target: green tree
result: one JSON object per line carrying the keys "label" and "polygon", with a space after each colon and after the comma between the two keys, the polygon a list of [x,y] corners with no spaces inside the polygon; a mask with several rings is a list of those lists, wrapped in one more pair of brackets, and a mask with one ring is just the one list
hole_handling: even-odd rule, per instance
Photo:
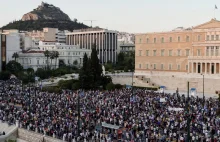
{"label": "green tree", "polygon": [[80,71],[79,78],[81,86],[81,88],[83,84],[83,88],[86,89],[90,89],[92,84],[92,78],[91,78],[92,76],[90,66],[91,68],[90,63],[90,61],[86,53],[85,52],[83,59],[83,65]]}
{"label": "green tree", "polygon": [[44,53],[44,55],[47,59],[46,64],[47,62],[47,69],[49,69],[49,60],[48,60],[50,56],[50,53],[47,49]]}
{"label": "green tree", "polygon": [[73,63],[76,67],[78,65],[78,61],[76,60],[75,59]]}
{"label": "green tree", "polygon": [[57,66],[57,60],[59,57],[59,52],[58,51],[54,51],[55,64],[55,70]]}
{"label": "green tree", "polygon": [[0,72],[0,80],[6,80],[10,79],[10,77],[11,73],[8,71],[4,71]]}
{"label": "green tree", "polygon": [[13,52],[12,58],[16,59],[14,60],[17,61],[17,58],[19,58],[19,56],[17,52],[15,52],[14,54]]}
{"label": "green tree", "polygon": [[112,83],[108,83],[106,87],[107,90],[114,90],[115,89],[115,85],[111,82]]}
{"label": "green tree", "polygon": [[51,70],[52,68],[52,62],[55,57],[55,52],[53,51],[51,52],[49,52],[49,56],[51,60]]}
{"label": "green tree", "polygon": [[92,84],[94,88],[100,85],[101,83],[102,70],[102,66],[100,65],[98,57],[96,48],[96,44],[93,44],[93,46],[91,56],[91,65],[90,63],[91,67],[90,66],[91,70],[91,73],[93,77],[93,81],[92,79],[93,83]]}
{"label": "green tree", "polygon": [[123,62],[125,58],[124,55],[125,57],[124,53],[120,52],[118,55],[118,62]]}
{"label": "green tree", "polygon": [[9,61],[7,65],[6,66],[6,70],[11,72],[13,74],[17,76],[18,72],[22,71],[23,69],[22,65],[19,63],[15,61]]}

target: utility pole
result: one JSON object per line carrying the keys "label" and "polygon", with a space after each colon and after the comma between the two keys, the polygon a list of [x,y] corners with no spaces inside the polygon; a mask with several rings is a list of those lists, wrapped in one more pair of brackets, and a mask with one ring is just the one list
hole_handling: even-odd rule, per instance
{"label": "utility pole", "polygon": [[187,109],[186,107],[187,111],[187,116],[188,114],[187,121],[187,142],[190,142],[190,128],[191,116],[189,110],[189,104],[190,106],[189,102],[190,98],[189,100],[189,81],[187,84],[188,91],[187,102]]}
{"label": "utility pole", "polygon": [[80,135],[80,96],[79,92],[82,93],[83,91],[83,78],[81,83],[82,83],[81,91],[78,91],[78,138]]}
{"label": "utility pole", "polygon": [[[204,73],[203,75],[203,109],[204,109],[205,102],[204,89]],[[205,111],[203,111],[203,112],[204,112]]]}

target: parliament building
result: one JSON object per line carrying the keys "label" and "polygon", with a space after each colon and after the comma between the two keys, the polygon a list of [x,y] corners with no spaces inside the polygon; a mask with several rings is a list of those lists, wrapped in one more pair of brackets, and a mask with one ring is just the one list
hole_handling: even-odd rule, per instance
{"label": "parliament building", "polygon": [[[220,90],[220,82],[218,83],[217,82],[220,78],[220,21],[213,19],[212,20],[203,24],[193,27],[185,29],[182,27],[180,27],[168,32],[149,33],[141,34],[137,34],[135,37],[135,75],[141,75],[151,81],[158,85],[167,85],[167,88],[172,90],[178,87],[184,91],[186,88],[185,82],[190,81],[193,87],[197,88],[198,92],[201,92],[202,89],[201,78],[204,74],[206,81],[214,82],[219,84],[219,86],[215,84],[206,89],[206,93],[216,93],[216,91]],[[169,78],[171,82],[174,79],[174,84],[168,82]],[[161,78],[157,80],[153,79],[156,77],[156,78]]]}

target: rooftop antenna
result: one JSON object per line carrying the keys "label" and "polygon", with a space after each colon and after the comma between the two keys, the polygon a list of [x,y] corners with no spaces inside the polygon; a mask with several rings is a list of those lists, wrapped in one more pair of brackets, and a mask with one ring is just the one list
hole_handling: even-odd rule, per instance
{"label": "rooftop antenna", "polygon": [[91,26],[92,28],[93,21],[98,21],[96,20],[83,20],[86,21],[90,21],[91,22]]}

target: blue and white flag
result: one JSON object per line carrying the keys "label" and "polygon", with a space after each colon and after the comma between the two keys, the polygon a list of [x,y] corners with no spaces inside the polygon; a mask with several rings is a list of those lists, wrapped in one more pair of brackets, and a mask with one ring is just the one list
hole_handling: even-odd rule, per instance
{"label": "blue and white flag", "polygon": [[84,97],[85,95],[83,90],[81,93],[80,91],[80,97]]}

